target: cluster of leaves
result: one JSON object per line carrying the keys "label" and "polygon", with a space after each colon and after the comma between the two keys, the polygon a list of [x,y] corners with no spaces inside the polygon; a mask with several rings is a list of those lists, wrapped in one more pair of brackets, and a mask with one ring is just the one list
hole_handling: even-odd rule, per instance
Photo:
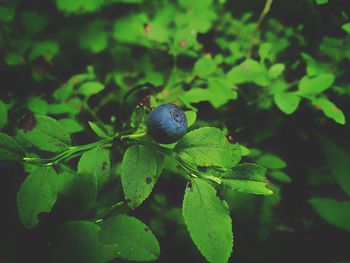
{"label": "cluster of leaves", "polygon": [[[78,1],[56,0],[47,7],[54,9],[55,16],[29,8],[19,12],[22,2],[17,0],[0,7],[0,20],[4,23],[1,29],[0,48],[4,53],[3,60],[7,67],[26,67],[31,73],[32,79],[38,87],[50,82],[55,89],[39,95],[35,89],[21,101],[8,93],[0,102],[0,161],[21,162],[28,175],[20,186],[17,196],[18,215],[23,225],[30,229],[39,225],[42,214],[69,207],[71,213],[52,239],[54,260],[60,262],[105,262],[116,258],[137,261],[157,260],[161,249],[154,234],[162,235],[160,213],[165,218],[186,226],[193,241],[203,256],[210,262],[228,262],[233,248],[233,235],[228,196],[236,192],[269,196],[264,198],[261,208],[260,222],[265,228],[260,233],[263,237],[272,223],[273,208],[279,204],[281,197],[279,183],[290,183],[291,179],[285,172],[286,162],[276,155],[228,141],[227,134],[232,132],[224,121],[215,122],[197,118],[201,103],[208,103],[216,112],[223,113],[231,103],[243,99],[246,108],[253,107],[258,110],[271,110],[275,106],[287,115],[294,113],[303,100],[339,124],[346,124],[345,116],[330,98],[335,94],[349,96],[350,90],[343,78],[347,71],[335,66],[346,62],[349,58],[350,34],[341,38],[323,37],[317,54],[307,54],[302,25],[291,28],[274,19],[265,20],[264,31],[251,12],[236,18],[226,10],[227,1],[193,1],[92,0]],[[177,144],[161,145],[142,135],[147,132],[145,122],[150,109],[166,102],[173,102],[187,109],[186,114],[191,129]],[[165,203],[163,194],[151,194],[159,178],[169,174],[182,177],[186,183],[182,207],[173,207],[163,214]],[[349,203],[313,197],[309,202],[329,222],[349,231],[349,215],[334,213],[349,208]],[[349,195],[346,157],[331,143],[323,140],[336,180],[345,192]],[[149,223],[152,229],[129,213],[150,197],[158,206],[153,207],[160,216]],[[283,54],[290,51],[291,44],[300,54],[294,62],[284,59]],[[23,116],[15,110],[22,102],[28,113]],[[14,124],[9,121],[9,114],[16,115],[18,121]],[[87,57],[92,60],[81,66],[81,57]],[[125,10],[120,14],[109,14],[115,8]],[[148,96],[140,98],[134,95],[145,91]],[[341,27],[349,34],[349,22]],[[87,144],[84,135],[92,142]],[[56,25],[54,19],[62,22]]]}
{"label": "cluster of leaves", "polygon": [[[174,158],[192,179],[186,188],[183,205],[183,216],[192,238],[205,257],[212,262],[226,262],[231,254],[233,242],[232,226],[227,204],[217,196],[213,183],[220,184],[243,192],[268,195],[273,193],[266,186],[265,167],[248,163],[237,165],[241,158],[241,147],[237,144],[230,144],[222,131],[216,128],[204,127],[189,132],[177,143],[170,148],[162,147],[150,141],[139,140],[125,151],[121,166],[121,181],[126,202],[131,209],[138,207],[150,194],[162,171],[164,164],[164,156]],[[58,200],[67,198],[71,195],[78,195],[81,200],[79,209],[84,214],[99,205],[96,199],[99,191],[110,181],[110,154],[107,148],[119,134],[102,139],[98,142],[80,146],[70,146],[70,136],[59,122],[50,117],[33,113],[24,117],[17,132],[20,142],[1,132],[0,149],[0,158],[4,161],[28,161],[24,168],[30,173],[22,184],[17,195],[17,205],[19,217],[26,228],[33,228],[39,223],[38,214],[50,212]],[[114,257],[132,260],[153,260],[159,256],[159,246],[156,239],[146,226],[135,218],[119,215],[106,219],[100,217],[109,213],[110,206],[107,211],[100,210],[94,219],[96,223],[89,221],[74,221],[63,225],[64,240],[69,238],[72,244],[83,235],[89,242],[86,246],[92,246],[91,257],[102,262]],[[51,158],[28,157],[28,151],[34,147],[43,151],[59,154]],[[61,163],[81,154],[76,171]],[[90,125],[96,133],[105,136],[102,130],[96,125]],[[71,255],[70,250],[64,250],[59,253],[63,258]],[[122,138],[132,138],[132,135],[122,135]],[[201,228],[205,223],[206,231]],[[260,162],[269,163],[268,159]],[[200,172],[199,167],[206,168]],[[214,168],[214,173],[210,172]]]}

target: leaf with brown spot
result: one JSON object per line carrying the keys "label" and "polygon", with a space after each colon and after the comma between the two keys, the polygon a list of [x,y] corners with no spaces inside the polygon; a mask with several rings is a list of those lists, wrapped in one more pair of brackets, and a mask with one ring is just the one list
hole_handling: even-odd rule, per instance
{"label": "leaf with brown spot", "polygon": [[190,189],[187,185],[185,193],[182,210],[185,223],[192,239],[202,254],[209,262],[216,263],[227,263],[232,252],[233,242],[232,224],[228,207],[225,201],[220,200],[216,195],[216,189],[202,179],[196,178],[192,180],[192,186]]}
{"label": "leaf with brown spot", "polygon": [[139,206],[150,194],[154,186],[158,179],[163,167],[164,159],[162,155],[145,146],[140,145],[136,145],[128,148],[124,155],[122,163],[122,167],[121,178],[124,194],[126,199],[131,201],[126,203],[133,209]]}
{"label": "leaf with brown spot", "polygon": [[97,179],[99,187],[100,188],[108,181],[110,173],[110,154],[109,150],[103,149],[101,147],[97,147],[84,153],[81,158],[78,164],[78,174],[93,174]]}
{"label": "leaf with brown spot", "polygon": [[36,114],[30,114],[24,116],[20,123],[18,133],[24,138],[32,144],[38,148],[44,151],[53,152],[61,152],[68,149],[71,143],[70,136],[61,124],[56,120],[48,116]]}

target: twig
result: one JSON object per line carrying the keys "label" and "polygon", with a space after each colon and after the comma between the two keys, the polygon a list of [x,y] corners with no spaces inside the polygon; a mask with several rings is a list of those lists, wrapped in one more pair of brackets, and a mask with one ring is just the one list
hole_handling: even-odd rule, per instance
{"label": "twig", "polygon": [[262,22],[267,14],[269,13],[273,0],[266,0],[264,8],[258,20],[255,28],[252,34],[251,42],[251,46],[249,51],[247,55],[248,58],[250,58],[252,54],[252,50],[253,48],[256,44],[256,35],[262,23]]}

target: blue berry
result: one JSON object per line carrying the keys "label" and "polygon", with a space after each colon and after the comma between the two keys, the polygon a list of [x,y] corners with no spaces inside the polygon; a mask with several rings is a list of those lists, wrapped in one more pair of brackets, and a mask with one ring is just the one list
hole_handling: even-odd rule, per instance
{"label": "blue berry", "polygon": [[155,140],[160,143],[166,144],[173,143],[179,140],[186,132],[188,127],[187,122],[186,116],[183,110],[173,104],[163,104],[153,109],[148,118],[146,123],[147,127],[148,134]]}

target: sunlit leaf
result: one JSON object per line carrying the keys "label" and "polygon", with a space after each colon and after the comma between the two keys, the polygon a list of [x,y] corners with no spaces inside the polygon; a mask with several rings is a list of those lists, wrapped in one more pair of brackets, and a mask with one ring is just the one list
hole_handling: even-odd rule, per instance
{"label": "sunlit leaf", "polygon": [[326,98],[316,98],[318,99],[313,99],[312,102],[317,108],[321,109],[326,116],[331,119],[340,124],[344,125],[346,122],[345,116],[341,109],[340,109],[332,102]]}
{"label": "sunlit leaf", "polygon": [[247,59],[239,65],[232,68],[227,74],[227,78],[234,84],[238,84],[252,82],[262,86],[264,86],[268,83],[266,75],[262,66],[256,61],[251,59]]}
{"label": "sunlit leaf", "polygon": [[28,109],[33,112],[39,114],[46,115],[48,112],[48,103],[44,100],[38,97],[32,97],[27,103]]}
{"label": "sunlit leaf", "polygon": [[209,58],[201,58],[195,63],[194,68],[194,73],[195,73],[200,77],[205,77],[215,72],[217,66],[214,60],[213,60]]}
{"label": "sunlit leaf", "polygon": [[310,78],[310,77],[305,76],[300,80],[299,85],[299,90],[302,95],[317,94],[321,93],[327,89],[333,84],[334,80],[334,76],[332,74],[328,74],[324,73],[326,74],[321,74],[315,77]]}
{"label": "sunlit leaf", "polygon": [[104,90],[105,86],[101,83],[97,82],[87,82],[83,84],[82,84],[78,90],[78,94],[79,93],[87,97],[89,97],[93,95],[97,94]]}
{"label": "sunlit leaf", "polygon": [[285,65],[280,63],[277,63],[273,65],[269,68],[268,73],[268,74],[271,79],[274,79],[278,77],[283,73],[285,69]]}
{"label": "sunlit leaf", "polygon": [[226,168],[234,167],[239,161],[241,157],[240,147],[236,144],[230,144],[222,131],[216,128],[208,127],[200,128],[187,133],[175,146],[175,151],[180,157],[188,162],[201,166],[216,166]]}
{"label": "sunlit leaf", "polygon": [[287,114],[292,114],[298,107],[301,99],[299,96],[292,92],[279,92],[274,95],[274,100],[279,109],[283,112]]}
{"label": "sunlit leaf", "polygon": [[265,175],[266,169],[258,165],[253,164],[249,163],[244,163],[238,165],[232,169],[224,173],[221,178],[222,183],[226,186],[230,188],[241,192],[257,194],[265,195],[269,195],[274,192],[267,187],[267,180]]}

